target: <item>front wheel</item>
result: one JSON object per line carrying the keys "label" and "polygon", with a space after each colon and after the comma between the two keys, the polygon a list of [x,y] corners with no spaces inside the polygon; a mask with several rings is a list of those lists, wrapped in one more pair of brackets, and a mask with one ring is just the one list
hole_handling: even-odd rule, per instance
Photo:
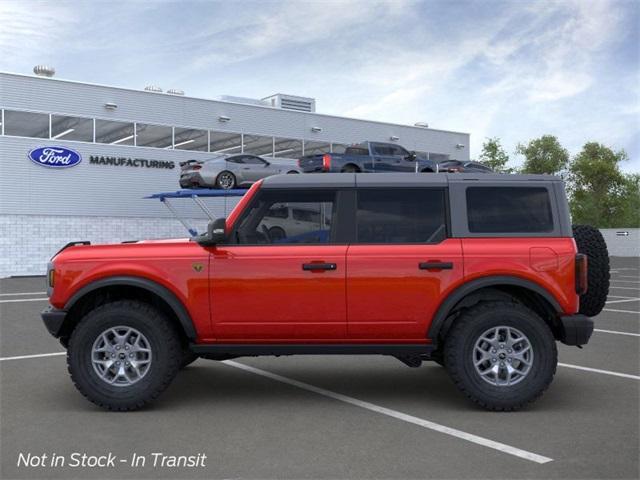
{"label": "front wheel", "polygon": [[540,317],[523,305],[513,302],[485,302],[470,308],[457,319],[446,338],[444,357],[445,365],[454,383],[472,401],[488,410],[501,411],[517,410],[541,396],[553,379],[557,364],[557,350],[555,340],[550,329]]}
{"label": "front wheel", "polygon": [[122,300],[102,305],[86,314],[72,333],[67,353],[68,370],[75,385],[84,396],[97,405],[108,410],[126,411],[139,409],[156,398],[166,389],[177,373],[183,360],[183,352],[178,333],[164,314],[147,303],[128,300]]}

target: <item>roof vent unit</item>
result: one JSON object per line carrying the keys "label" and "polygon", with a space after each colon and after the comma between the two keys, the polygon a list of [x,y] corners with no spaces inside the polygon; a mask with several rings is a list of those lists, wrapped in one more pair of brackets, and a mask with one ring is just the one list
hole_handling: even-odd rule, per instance
{"label": "roof vent unit", "polygon": [[53,77],[55,74],[55,68],[50,66],[42,65],[36,65],[33,69],[34,74],[38,76],[47,77]]}
{"label": "roof vent unit", "polygon": [[154,85],[149,85],[143,88],[146,91],[158,93],[162,93],[163,89],[159,87]]}
{"label": "roof vent unit", "polygon": [[173,95],[184,96],[184,91],[179,89],[170,89],[165,93]]}
{"label": "roof vent unit", "polygon": [[264,98],[263,101],[267,101],[270,106],[277,108],[305,112],[315,112],[315,98],[302,97],[284,94],[277,94]]}
{"label": "roof vent unit", "polygon": [[226,95],[221,95],[215,99],[226,102],[245,104],[251,105],[262,106],[268,106],[268,103],[261,100],[251,98]]}

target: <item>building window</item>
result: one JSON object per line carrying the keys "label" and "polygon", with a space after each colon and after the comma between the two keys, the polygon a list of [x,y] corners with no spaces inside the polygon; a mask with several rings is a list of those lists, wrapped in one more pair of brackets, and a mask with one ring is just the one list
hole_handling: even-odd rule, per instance
{"label": "building window", "polygon": [[203,151],[208,151],[208,132],[205,130],[189,129],[176,127],[174,130],[174,148],[182,150]]}
{"label": "building window", "polygon": [[549,232],[553,230],[553,221],[548,190],[543,187],[471,187],[466,190],[469,232],[478,233],[522,233]]}
{"label": "building window", "polygon": [[256,135],[244,135],[244,153],[249,153],[254,155],[267,156],[273,156],[273,137],[262,136]]}
{"label": "building window", "polygon": [[93,142],[93,119],[58,115],[53,114],[51,118],[51,139],[56,139],[87,142]]}
{"label": "building window", "polygon": [[98,143],[125,145],[134,145],[134,124],[132,123],[116,121],[95,119],[95,141]]}
{"label": "building window", "polygon": [[171,148],[172,146],[173,136],[172,127],[156,125],[136,123],[136,146],[152,147],[159,148]]}
{"label": "building window", "polygon": [[357,242],[372,244],[438,243],[446,238],[446,215],[444,189],[431,189],[409,189],[369,190],[363,189],[358,191],[357,212]]}
{"label": "building window", "polygon": [[224,154],[236,154],[242,152],[242,136],[241,134],[225,132],[210,131],[210,152]]}
{"label": "building window", "polygon": [[4,110],[4,134],[12,136],[20,136],[38,138],[49,138],[49,114]]}
{"label": "building window", "polygon": [[304,155],[312,155],[328,153],[331,151],[331,144],[327,142],[304,141]]}
{"label": "building window", "polygon": [[299,159],[302,155],[302,141],[300,140],[276,137],[274,140],[274,151],[273,156],[275,157]]}

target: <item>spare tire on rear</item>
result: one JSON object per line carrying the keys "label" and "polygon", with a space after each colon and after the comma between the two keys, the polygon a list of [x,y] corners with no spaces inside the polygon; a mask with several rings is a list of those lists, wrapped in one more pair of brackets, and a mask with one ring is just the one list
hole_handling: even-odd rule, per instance
{"label": "spare tire on rear", "polygon": [[596,316],[601,312],[605,305],[609,290],[610,274],[609,256],[607,247],[604,238],[598,229],[588,225],[573,225],[572,228],[575,241],[577,245],[578,252],[587,255],[588,259],[588,291],[580,297],[580,308],[579,313],[589,316]]}

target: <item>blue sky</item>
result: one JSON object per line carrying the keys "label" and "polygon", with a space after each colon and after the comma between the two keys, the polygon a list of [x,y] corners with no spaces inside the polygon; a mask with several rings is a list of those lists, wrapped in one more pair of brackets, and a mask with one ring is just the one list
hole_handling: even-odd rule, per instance
{"label": "blue sky", "polygon": [[210,98],[225,94],[261,98],[278,91],[317,98],[317,112],[408,124],[426,120],[431,127],[472,133],[471,156],[477,156],[485,137],[499,136],[517,165],[521,160],[513,154],[516,144],[546,133],[556,135],[571,153],[577,153],[585,141],[594,140],[628,152],[630,159],[623,169],[640,173],[640,2],[635,0],[611,1],[426,1],[384,0],[255,2],[235,1],[118,1],[88,2],[0,0],[0,70],[28,74],[35,63],[54,64],[59,78],[136,88],[150,84],[186,90],[187,95]]}

